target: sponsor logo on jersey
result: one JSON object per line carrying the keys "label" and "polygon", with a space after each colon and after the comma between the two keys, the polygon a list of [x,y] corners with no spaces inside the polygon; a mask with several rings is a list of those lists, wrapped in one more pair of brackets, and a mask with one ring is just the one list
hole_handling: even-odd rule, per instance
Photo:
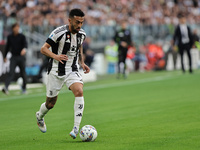
{"label": "sponsor logo on jersey", "polygon": [[51,40],[53,36],[53,35],[52,33],[49,37]]}
{"label": "sponsor logo on jersey", "polygon": [[52,96],[53,95],[53,91],[48,91],[51,93],[48,93]]}
{"label": "sponsor logo on jersey", "polygon": [[66,43],[70,43],[70,42],[69,38],[66,42],[65,40]]}

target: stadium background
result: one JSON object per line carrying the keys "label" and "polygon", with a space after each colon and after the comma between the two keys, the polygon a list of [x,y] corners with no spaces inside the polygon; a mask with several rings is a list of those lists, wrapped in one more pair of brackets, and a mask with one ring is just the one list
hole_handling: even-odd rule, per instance
{"label": "stadium background", "polygon": [[[177,16],[179,12],[184,12],[186,15],[187,21],[193,31],[196,31],[197,35],[200,36],[200,30],[199,26],[200,22],[200,15],[199,0],[166,0],[168,1],[160,0],[144,0],[140,1],[134,0],[108,0],[104,1],[100,0],[35,0],[14,0],[16,1],[8,0],[6,1],[0,0],[0,38],[1,52],[3,52],[7,36],[10,32],[11,25],[16,21],[20,23],[21,31],[26,35],[28,43],[27,59],[26,64],[26,71],[28,76],[33,76],[37,75],[39,69],[43,62],[42,56],[40,53],[40,48],[52,30],[58,26],[68,23],[67,16],[70,9],[76,7],[80,8],[86,13],[85,22],[83,28],[86,31],[88,39],[85,43],[95,55],[93,63],[91,67],[98,74],[106,74],[106,61],[104,57],[104,49],[105,47],[113,37],[115,32],[119,27],[120,21],[126,19],[132,34],[132,39],[135,49],[134,53],[142,53],[146,56],[149,50],[145,46],[149,44],[149,43],[160,46],[163,53],[162,57],[164,58],[166,53],[169,49],[175,27],[178,23],[178,19]],[[3,63],[2,55],[0,54],[0,70],[1,81],[5,78],[1,77],[9,70],[9,62],[6,64]],[[199,67],[199,55],[197,50],[192,50],[193,62],[193,68],[195,69]],[[163,69],[173,70],[172,61],[171,57],[169,58],[168,66]],[[178,58],[177,63],[177,69],[180,69],[180,62]],[[130,72],[135,71],[133,66]],[[154,68],[150,68],[147,70],[155,70]],[[131,60],[131,64],[135,62]]]}
{"label": "stadium background", "polygon": [[[150,150],[199,150],[200,146],[199,106],[200,106],[199,96],[200,82],[199,77],[200,73],[198,61],[199,61],[199,51],[192,48],[194,70],[193,74],[185,73],[184,75],[179,69],[175,71],[168,71],[173,69],[173,62],[171,57],[167,71],[145,71],[145,73],[141,73],[134,70],[129,75],[127,79],[117,80],[115,74],[109,75],[99,75],[97,82],[88,82],[84,84],[85,109],[82,121],[81,126],[88,124],[95,126],[98,132],[98,136],[95,142],[87,142],[83,143],[79,137],[75,140],[71,139],[68,134],[71,130],[73,122],[73,109],[74,97],[71,91],[64,87],[60,92],[58,101],[55,108],[44,118],[48,129],[47,133],[43,134],[39,131],[36,122],[35,113],[39,108],[40,104],[45,101],[45,94],[46,90],[44,85],[40,83],[27,85],[27,94],[23,95],[21,93],[20,87],[14,83],[10,87],[10,95],[0,94],[0,150],[47,150],[52,149],[61,150],[65,149],[96,150]],[[31,68],[32,74],[35,74],[42,63],[42,57],[39,51],[41,46],[51,31],[57,26],[67,23],[67,13],[71,8],[78,7],[84,10],[86,14],[86,21],[83,28],[85,29],[90,40],[90,48],[95,54],[95,58],[91,68],[99,73],[106,73],[106,63],[104,55],[104,48],[112,37],[115,31],[119,26],[120,19],[126,18],[132,32],[132,36],[137,52],[141,52],[147,43],[162,44],[162,50],[165,54],[169,47],[173,32],[178,20],[176,16],[178,12],[184,10],[187,15],[188,23],[193,30],[196,29],[199,37],[200,34],[199,29],[200,17],[200,0],[103,0],[29,0],[0,0],[0,49],[2,53],[6,38],[10,31],[10,27],[16,20],[20,23],[22,32],[26,35],[29,46],[27,56],[27,70]],[[9,64],[3,64],[2,54],[0,52],[0,87],[3,86],[2,80],[9,68]]]}

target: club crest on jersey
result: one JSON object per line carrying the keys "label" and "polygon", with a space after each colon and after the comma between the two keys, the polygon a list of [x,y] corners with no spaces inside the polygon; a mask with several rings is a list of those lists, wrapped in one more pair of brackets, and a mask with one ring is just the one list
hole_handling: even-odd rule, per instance
{"label": "club crest on jersey", "polygon": [[70,37],[70,35],[67,35],[68,40]]}

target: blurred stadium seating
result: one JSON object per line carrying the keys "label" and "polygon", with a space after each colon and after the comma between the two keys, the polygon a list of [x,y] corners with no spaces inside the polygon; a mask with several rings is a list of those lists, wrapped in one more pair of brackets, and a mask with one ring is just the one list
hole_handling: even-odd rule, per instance
{"label": "blurred stadium seating", "polygon": [[29,49],[27,56],[29,60],[27,63],[28,66],[41,64],[40,60],[41,56],[39,52],[41,45],[43,44],[50,33],[55,27],[68,23],[68,13],[71,8],[80,8],[86,13],[85,22],[83,27],[86,32],[88,37],[90,37],[92,41],[90,47],[93,51],[97,53],[101,52],[102,54],[105,46],[113,36],[121,20],[126,19],[129,25],[129,27],[132,33],[132,39],[139,52],[138,48],[141,45],[145,45],[150,42],[156,43],[161,41],[163,45],[171,40],[174,29],[178,22],[177,14],[181,11],[185,13],[189,24],[192,30],[197,29],[198,36],[200,33],[200,28],[198,28],[200,21],[200,0],[144,0],[140,1],[136,0],[108,0],[104,1],[100,0],[14,0],[16,1],[11,0],[3,1],[5,0],[0,0],[0,41],[1,45],[5,44],[7,35],[9,34],[11,24],[17,21],[20,23],[22,32],[26,35],[28,41]]}

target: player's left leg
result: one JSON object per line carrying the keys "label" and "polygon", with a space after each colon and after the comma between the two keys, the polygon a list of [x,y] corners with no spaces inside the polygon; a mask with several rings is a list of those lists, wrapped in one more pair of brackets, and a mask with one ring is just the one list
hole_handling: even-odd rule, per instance
{"label": "player's left leg", "polygon": [[181,59],[181,62],[182,72],[185,73],[184,63],[183,60],[184,48],[180,46],[179,47],[179,51]]}
{"label": "player's left leg", "polygon": [[74,83],[70,86],[70,88],[73,93],[75,97],[74,108],[74,126],[71,132],[70,131],[70,136],[74,139],[75,139],[78,133],[80,124],[81,122],[84,108],[84,104],[83,89],[83,84],[78,82]]}
{"label": "player's left leg", "polygon": [[25,68],[25,58],[26,57],[22,56],[18,58],[18,65],[20,69],[20,76],[21,76],[23,80],[23,84],[21,88],[22,88],[22,94],[26,94],[26,84],[27,82]]}
{"label": "player's left leg", "polygon": [[188,43],[186,49],[186,50],[189,62],[189,72],[192,73],[192,60],[191,56],[190,47]]}
{"label": "player's left leg", "polygon": [[123,60],[123,65],[124,63],[123,70],[123,76],[126,80],[127,76],[126,71],[127,65],[126,64],[126,60],[128,49],[126,49],[128,48],[124,49]]}

